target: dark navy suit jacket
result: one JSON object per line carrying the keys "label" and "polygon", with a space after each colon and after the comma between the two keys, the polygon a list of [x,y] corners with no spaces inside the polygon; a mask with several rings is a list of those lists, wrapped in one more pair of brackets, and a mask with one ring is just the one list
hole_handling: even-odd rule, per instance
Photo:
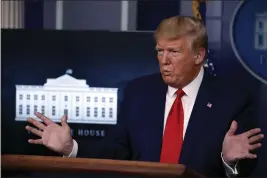
{"label": "dark navy suit jacket", "polygon": [[[224,170],[221,158],[222,145],[224,137],[232,121],[236,120],[239,124],[240,133],[252,126],[250,112],[251,100],[250,96],[244,90],[230,85],[216,77],[210,76],[205,71],[203,80],[199,90],[189,122],[185,136],[181,155],[179,163],[183,164],[207,176],[225,176]],[[79,144],[78,157],[91,157],[134,160],[159,162],[162,142],[165,103],[167,87],[159,74],[155,74],[137,79],[129,83],[124,91],[124,98],[121,107],[117,125],[113,133],[110,133],[108,138],[102,142],[102,147],[99,145],[91,145]],[[247,173],[246,169],[241,171],[243,175]],[[208,102],[212,104],[212,107],[207,107]],[[239,166],[243,165],[240,162]]]}
{"label": "dark navy suit jacket", "polygon": [[262,142],[262,147],[256,152],[258,156],[257,164],[254,172],[252,176],[253,177],[267,177],[267,84],[264,85],[263,84],[260,93],[259,91],[258,104],[255,110],[257,114],[258,122],[258,128],[259,126],[262,130],[262,132],[265,136],[265,137]]}

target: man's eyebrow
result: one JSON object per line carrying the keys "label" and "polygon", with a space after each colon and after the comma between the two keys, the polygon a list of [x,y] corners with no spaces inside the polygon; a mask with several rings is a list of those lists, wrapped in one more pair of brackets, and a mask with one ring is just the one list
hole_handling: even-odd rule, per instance
{"label": "man's eyebrow", "polygon": [[[166,47],[166,49],[171,50],[182,50],[183,49],[182,46],[168,46],[170,47]],[[159,46],[155,46],[156,51],[157,50],[161,49],[163,48]]]}
{"label": "man's eyebrow", "polygon": [[169,50],[181,50],[182,48],[183,47],[175,46],[171,46],[166,48]]}
{"label": "man's eyebrow", "polygon": [[162,48],[158,46],[157,46],[154,48],[157,50]]}

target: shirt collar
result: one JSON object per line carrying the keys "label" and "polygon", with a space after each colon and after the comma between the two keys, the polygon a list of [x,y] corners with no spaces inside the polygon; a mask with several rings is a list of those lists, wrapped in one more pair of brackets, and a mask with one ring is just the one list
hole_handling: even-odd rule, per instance
{"label": "shirt collar", "polygon": [[[184,88],[183,86],[183,90],[188,97],[192,98],[196,98],[199,88],[203,79],[204,71],[203,67],[201,67],[200,71],[196,78],[187,85]],[[175,88],[174,88],[170,86],[168,86],[167,96],[168,95],[170,97],[174,96],[175,92],[179,89]]]}

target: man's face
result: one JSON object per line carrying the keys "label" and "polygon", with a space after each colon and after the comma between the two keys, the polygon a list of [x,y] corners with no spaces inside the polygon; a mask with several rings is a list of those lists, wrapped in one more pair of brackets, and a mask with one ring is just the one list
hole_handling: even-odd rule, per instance
{"label": "man's face", "polygon": [[163,79],[167,85],[177,88],[181,88],[183,87],[192,81],[197,75],[200,68],[199,61],[196,54],[191,50],[191,46],[190,41],[186,38],[180,38],[176,40],[169,40],[162,38],[163,39],[158,39],[156,49],[158,53],[157,55],[160,67],[160,71]]}

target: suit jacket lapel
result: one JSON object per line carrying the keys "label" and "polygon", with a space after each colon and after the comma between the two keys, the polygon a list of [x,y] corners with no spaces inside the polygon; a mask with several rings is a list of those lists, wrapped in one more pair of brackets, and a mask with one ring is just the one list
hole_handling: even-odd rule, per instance
{"label": "suit jacket lapel", "polygon": [[151,142],[153,146],[155,149],[155,151],[153,151],[153,157],[158,159],[154,160],[156,161],[160,161],[160,157],[162,141],[163,134],[164,118],[165,104],[166,98],[167,86],[162,79],[157,87],[156,92],[153,92],[152,97],[153,97],[152,101],[153,101],[152,105],[153,111],[154,109],[151,119],[152,119],[151,122],[154,126],[151,127],[152,135],[151,139],[152,138],[158,138],[156,139],[152,139]]}
{"label": "suit jacket lapel", "polygon": [[198,95],[197,95],[194,106],[192,110],[191,117],[190,117],[185,136],[181,155],[179,163],[184,164],[188,164],[194,154],[191,154],[197,150],[195,149],[197,145],[201,139],[196,138],[201,135],[196,133],[200,132],[201,133],[200,129],[204,127],[201,126],[206,123],[209,118],[211,118],[210,116],[213,102],[215,98],[212,95],[212,86],[211,88],[212,82],[212,77],[208,75],[206,71],[205,70],[203,80],[199,89]]}

